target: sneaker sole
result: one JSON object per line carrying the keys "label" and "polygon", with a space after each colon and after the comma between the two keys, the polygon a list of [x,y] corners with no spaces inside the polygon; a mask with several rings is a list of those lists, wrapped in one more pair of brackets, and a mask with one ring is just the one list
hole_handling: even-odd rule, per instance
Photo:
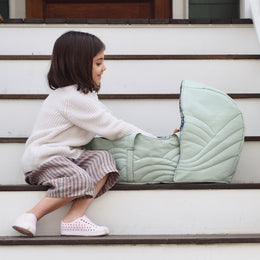
{"label": "sneaker sole", "polygon": [[95,232],[79,231],[62,231],[61,234],[63,236],[105,236],[109,234],[109,232],[104,230],[104,231]]}
{"label": "sneaker sole", "polygon": [[13,227],[13,229],[14,229],[22,234],[23,234],[30,237],[34,237],[34,234],[29,230],[15,225],[11,227]]}

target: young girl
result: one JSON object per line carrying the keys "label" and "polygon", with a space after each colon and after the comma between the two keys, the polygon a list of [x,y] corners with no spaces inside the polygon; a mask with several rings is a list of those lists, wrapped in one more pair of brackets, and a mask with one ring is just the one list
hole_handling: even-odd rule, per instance
{"label": "young girl", "polygon": [[41,109],[31,135],[27,140],[22,161],[27,183],[34,185],[43,185],[49,187],[45,197],[34,207],[19,217],[12,227],[19,232],[28,236],[35,236],[37,221],[47,214],[72,201],[72,206],[61,222],[60,229],[61,235],[94,236],[108,235],[109,231],[107,227],[96,225],[85,216],[85,212],[95,198],[102,195],[114,185],[119,177],[115,162],[110,153],[103,151],[91,151],[80,148],[91,141],[96,134],[112,140],[117,139],[134,132],[150,136],[150,134],[130,124],[116,118],[110,112],[98,99],[97,94],[100,88],[101,77],[106,68],[104,62],[104,54],[105,46],[96,36],[81,32],[71,31],[64,34],[57,39],[54,46],[48,80],[50,88],[54,90],[44,102]]}

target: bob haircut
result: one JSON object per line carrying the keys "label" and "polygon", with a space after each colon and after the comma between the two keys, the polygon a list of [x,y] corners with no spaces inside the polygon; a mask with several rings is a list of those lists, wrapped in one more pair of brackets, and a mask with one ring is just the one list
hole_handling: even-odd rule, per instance
{"label": "bob haircut", "polygon": [[82,32],[74,31],[70,31],[60,36],[56,41],[54,45],[53,50],[50,69],[47,76],[50,89],[55,89],[77,84],[78,90],[86,94],[93,91],[98,92],[101,86],[95,84],[92,78],[92,74],[93,58],[101,51],[105,49],[104,43],[98,38],[94,35]]}

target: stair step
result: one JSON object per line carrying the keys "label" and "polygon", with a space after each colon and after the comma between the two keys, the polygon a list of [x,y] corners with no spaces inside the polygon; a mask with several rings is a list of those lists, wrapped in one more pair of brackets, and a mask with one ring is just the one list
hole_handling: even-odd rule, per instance
{"label": "stair step", "polygon": [[[158,189],[142,189],[142,186],[129,189],[125,189],[121,190],[116,188],[109,191],[101,197],[95,200],[87,212],[88,217],[98,224],[101,224],[109,227],[112,235],[158,235],[163,234],[167,235],[174,234],[243,234],[241,233],[253,234],[260,233],[260,213],[257,209],[258,202],[260,199],[260,191],[259,184],[238,185],[217,186],[206,184],[204,187],[199,185],[188,186],[183,185],[165,186],[168,189]],[[41,190],[25,191],[3,191],[0,192],[1,210],[6,213],[0,215],[0,236],[14,236],[18,234],[11,227],[14,222],[16,217],[34,206],[41,198],[45,196],[45,191]],[[69,209],[69,204],[42,218],[37,225],[37,236],[48,236],[59,235],[59,229],[60,221]]]}
{"label": "stair step", "polygon": [[[11,144],[12,143],[16,144],[20,143],[24,143],[26,142],[28,138],[26,137],[0,137],[0,143],[7,143]],[[250,142],[256,141],[260,141],[260,136],[245,136],[244,139],[245,142],[249,142],[252,141]]]}
{"label": "stair step", "polygon": [[[115,116],[134,124],[147,131],[159,136],[169,135],[177,128],[180,126],[180,118],[178,100],[164,100],[160,102],[156,102],[156,109],[154,108],[151,115],[151,107],[154,107],[154,101],[152,100],[128,100],[127,102],[124,100],[104,100],[103,104],[107,105],[110,110],[113,111]],[[43,100],[17,100],[13,101],[9,100],[2,100],[0,104],[0,121],[4,123],[0,130],[0,136],[5,137],[20,137],[29,136]],[[169,119],[165,111],[173,115],[169,122]],[[134,106],[136,110],[141,112],[139,113],[131,113]],[[258,104],[254,102],[250,102],[253,106]],[[252,131],[247,132],[251,135],[253,130],[251,126]],[[15,121],[9,119],[11,118],[16,118]],[[254,124],[252,126],[258,122],[254,120]],[[156,124],[153,122],[156,118]],[[258,127],[255,127],[255,133]],[[28,115],[25,118],[24,115]]]}
{"label": "stair step", "polygon": [[[167,99],[159,100],[155,103],[153,99],[133,99],[129,100],[108,99],[102,101],[117,117],[139,126],[141,128],[158,136],[166,136],[172,133],[172,131],[180,126],[179,100],[175,99]],[[0,130],[0,137],[20,137],[29,136],[41,105],[43,101],[41,100],[1,100],[0,107],[0,121],[4,123]],[[260,132],[260,121],[256,119],[256,111],[260,111],[260,105],[259,98],[254,98],[246,99],[236,99],[236,101],[243,114],[245,122],[245,134],[248,136],[257,136]],[[140,113],[132,113],[133,106]],[[10,118],[15,118],[18,120],[10,120]],[[156,118],[156,124],[153,122]],[[28,115],[25,118],[24,115]]]}
{"label": "stair step", "polygon": [[226,244],[258,243],[260,243],[260,234],[211,234],[209,235],[205,234],[200,235],[112,235],[101,237],[83,237],[75,236],[77,237],[65,236],[41,236],[30,238],[22,236],[18,237],[19,236],[10,237],[12,236],[4,236],[0,237],[0,246],[6,246],[10,245],[14,246],[21,245],[87,245],[85,246],[94,245],[127,245],[131,244],[138,245],[161,245],[165,244],[167,245],[171,244],[180,245],[188,245],[192,244],[195,245]]}
{"label": "stair step", "polygon": [[[157,54],[254,54],[259,53],[260,48],[258,42],[255,30],[253,24],[234,24],[230,25],[218,24],[204,24],[200,25],[192,24],[167,24],[133,25],[108,24],[100,25],[51,24],[0,24],[1,29],[0,34],[1,39],[5,39],[1,45],[0,55],[10,54],[11,55],[27,55],[31,54],[38,55],[50,55],[54,42],[61,34],[70,30],[78,30],[92,33],[100,37],[107,46],[106,53],[110,55],[119,54],[140,54],[144,55]],[[118,35],[120,35],[120,41],[118,41]],[[17,39],[19,39],[19,45],[17,45]]]}
{"label": "stair step", "polygon": [[101,260],[105,258],[116,260],[148,259],[152,260],[163,259],[169,259],[188,260],[192,259],[209,260],[225,260],[234,259],[241,260],[245,259],[258,260],[260,252],[259,241],[259,235],[227,235],[215,235],[209,236],[205,235],[187,236],[166,236],[162,235],[154,237],[146,236],[110,236],[101,238],[59,237],[16,238],[5,237],[0,240],[2,244],[1,249],[1,260],[8,260],[20,258],[30,260],[34,260],[36,255],[38,260],[52,259],[61,257],[65,260],[69,260],[75,258],[81,258],[85,256],[89,259]]}
{"label": "stair step", "polygon": [[[167,54],[154,54],[146,55],[148,54],[143,55],[141,54],[137,55],[133,54],[124,55],[117,54],[115,55],[105,55],[105,60],[243,60],[260,59],[260,54]],[[19,61],[23,60],[27,61],[31,60],[35,61],[40,60],[46,60],[51,61],[51,55],[0,55],[0,60],[11,61]]]}
{"label": "stair step", "polygon": [[[259,55],[180,55],[158,55],[149,55],[154,56],[153,60],[146,60],[145,55],[140,55],[135,61],[136,55],[125,55],[122,60],[113,59],[106,60],[107,71],[103,74],[102,83],[101,94],[126,94],[177,93],[178,95],[180,86],[182,80],[189,79],[207,84],[227,93],[259,93],[260,75],[258,72],[260,62]],[[47,94],[51,91],[47,84],[46,76],[49,69],[50,60],[20,60],[18,55],[16,60],[0,60],[0,69],[2,73],[1,80],[0,93],[5,94]],[[34,57],[34,54],[27,57]],[[164,59],[165,56],[170,59]],[[129,60],[132,56],[133,60]]]}
{"label": "stair step", "polygon": [[[155,94],[98,94],[100,100],[124,100],[129,99],[127,100],[136,99],[160,99],[158,100],[165,99],[178,99],[180,98],[180,94],[159,94],[153,93]],[[43,100],[47,98],[49,96],[46,94],[0,94],[0,100]],[[227,93],[227,95],[231,97],[233,99],[256,99],[260,98],[260,93]]]}
{"label": "stair step", "polygon": [[[21,165],[21,161],[22,155],[24,151],[24,143],[26,140],[26,138],[5,138],[1,137],[0,140],[0,160],[1,170],[9,174],[0,174],[0,183],[5,185],[10,184],[25,184],[24,177]],[[260,147],[260,136],[246,136],[245,141],[236,172],[232,180],[233,183],[260,183],[260,176],[258,173],[259,169]]]}
{"label": "stair step", "polygon": [[[117,184],[110,190],[119,191],[126,191],[128,190],[133,191],[156,190],[212,190],[210,189],[219,190],[241,190],[260,189],[260,183],[232,183],[228,184],[218,183],[178,183],[162,184]],[[48,188],[44,186],[34,185],[23,184],[15,185],[6,185],[0,184],[0,192],[13,191],[46,191]]]}
{"label": "stair step", "polygon": [[26,19],[18,18],[10,18],[8,19],[4,19],[3,24],[24,24],[22,23],[30,24],[48,24],[50,23],[55,24],[60,24],[61,22],[65,24],[120,24],[159,24],[215,24],[252,24],[252,19],[213,19],[155,19],[145,19],[141,18],[121,19],[105,19],[95,18],[97,19],[89,18],[91,19],[85,18],[41,18],[43,19],[35,18],[24,18]]}

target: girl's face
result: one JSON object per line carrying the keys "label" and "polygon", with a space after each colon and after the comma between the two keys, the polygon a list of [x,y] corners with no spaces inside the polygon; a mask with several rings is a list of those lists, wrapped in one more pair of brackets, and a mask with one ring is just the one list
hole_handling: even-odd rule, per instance
{"label": "girl's face", "polygon": [[92,73],[92,78],[96,85],[99,86],[101,82],[101,77],[103,73],[106,69],[104,62],[104,50],[102,50],[93,58]]}

